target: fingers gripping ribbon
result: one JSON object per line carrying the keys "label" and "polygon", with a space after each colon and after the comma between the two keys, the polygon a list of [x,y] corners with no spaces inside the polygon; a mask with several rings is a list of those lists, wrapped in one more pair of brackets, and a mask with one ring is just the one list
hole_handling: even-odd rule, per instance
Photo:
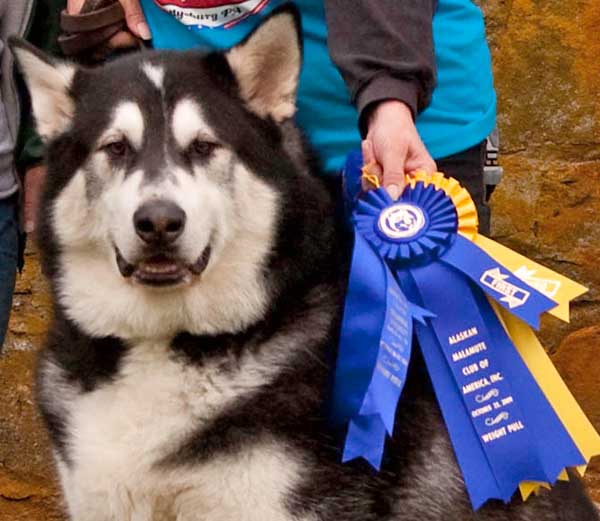
{"label": "fingers gripping ribbon", "polygon": [[345,174],[346,197],[355,241],[341,332],[332,403],[333,422],[347,428],[342,461],[363,457],[376,469],[385,466],[384,449],[386,438],[393,436],[397,405],[405,382],[411,355],[413,332],[418,340],[474,509],[478,509],[491,498],[509,502],[519,487],[524,498],[566,476],[566,468],[577,467],[582,471],[593,455],[600,453],[600,439],[558,375],[531,329],[538,328],[541,314],[548,312],[563,318],[569,301],[585,292],[585,288],[477,234],[477,212],[468,192],[456,181],[439,174],[418,174],[407,179],[407,188],[396,202],[381,188],[357,195],[358,164],[355,158],[348,163]]}

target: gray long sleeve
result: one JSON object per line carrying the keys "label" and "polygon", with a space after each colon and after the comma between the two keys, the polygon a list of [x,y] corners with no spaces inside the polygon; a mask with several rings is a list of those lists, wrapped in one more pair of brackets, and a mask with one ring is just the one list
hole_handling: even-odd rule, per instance
{"label": "gray long sleeve", "polygon": [[[14,169],[13,152],[13,139],[10,131],[2,94],[0,91],[0,199],[10,196],[17,191],[18,186]],[[6,52],[3,41],[0,38],[0,59],[4,51]],[[0,81],[2,77],[2,73],[0,70]]]}
{"label": "gray long sleeve", "polygon": [[429,104],[434,86],[436,73],[432,31],[432,21],[438,0],[324,0],[328,29],[328,44],[331,56],[349,88],[352,99],[360,114],[360,129],[364,136],[366,129],[366,119],[372,104],[388,99],[397,99],[407,103],[415,116]]}

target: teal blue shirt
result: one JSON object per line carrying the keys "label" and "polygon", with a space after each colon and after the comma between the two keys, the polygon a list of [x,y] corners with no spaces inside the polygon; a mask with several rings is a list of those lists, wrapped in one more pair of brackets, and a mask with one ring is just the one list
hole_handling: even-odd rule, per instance
{"label": "teal blue shirt", "polygon": [[[490,55],[486,40],[482,13],[471,0],[438,0],[438,6],[433,21],[433,33],[437,71],[437,83],[429,107],[417,116],[417,128],[431,155],[436,159],[460,152],[484,140],[495,126],[496,100],[493,84]],[[326,172],[336,172],[340,170],[348,153],[360,147],[357,111],[350,101],[350,94],[340,74],[330,58],[327,46],[327,30],[322,0],[297,0],[295,3],[301,12],[304,42],[304,59],[299,88],[297,120],[322,159]],[[153,46],[158,49],[181,49],[200,48],[210,50],[228,48],[238,43],[248,35],[272,9],[281,4],[284,0],[207,0],[201,3],[208,7],[193,10],[173,6],[186,4],[181,1],[158,0],[161,4],[171,4],[173,15],[152,0],[142,0],[141,3],[153,36]]]}

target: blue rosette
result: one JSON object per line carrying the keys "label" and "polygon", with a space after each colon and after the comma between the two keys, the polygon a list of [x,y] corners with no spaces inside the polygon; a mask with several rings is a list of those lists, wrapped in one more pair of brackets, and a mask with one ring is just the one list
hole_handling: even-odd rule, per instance
{"label": "blue rosette", "polygon": [[435,189],[433,185],[426,186],[421,182],[413,188],[409,187],[399,202],[393,201],[386,191],[380,189],[367,192],[363,198],[358,201],[354,215],[355,228],[379,253],[381,257],[393,263],[416,265],[428,262],[440,256],[451,244],[457,231],[458,223],[456,209],[444,192]]}
{"label": "blue rosette", "polygon": [[396,202],[382,189],[358,193],[360,170],[355,156],[345,172],[346,198],[354,234],[354,247],[336,368],[332,406],[334,422],[347,426],[343,461],[362,457],[377,469],[381,467],[386,438],[392,436],[395,416],[411,357],[413,331],[415,331],[474,509],[493,498],[509,502],[522,482],[554,483],[566,467],[584,464],[585,460],[523,361],[490,304],[490,300],[536,329],[541,315],[558,304],[524,282],[475,244],[477,220],[475,208],[467,192],[456,182],[439,175],[414,179]]}

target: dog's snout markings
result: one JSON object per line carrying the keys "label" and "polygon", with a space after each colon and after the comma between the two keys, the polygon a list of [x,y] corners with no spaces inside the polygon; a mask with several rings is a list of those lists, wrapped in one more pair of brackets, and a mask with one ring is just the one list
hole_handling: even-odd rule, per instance
{"label": "dog's snout markings", "polygon": [[144,203],[136,212],[133,217],[135,229],[137,234],[145,243],[159,245],[168,245],[173,243],[180,237],[184,230],[186,219],[186,214],[178,205],[171,201],[165,200],[155,200]]}

